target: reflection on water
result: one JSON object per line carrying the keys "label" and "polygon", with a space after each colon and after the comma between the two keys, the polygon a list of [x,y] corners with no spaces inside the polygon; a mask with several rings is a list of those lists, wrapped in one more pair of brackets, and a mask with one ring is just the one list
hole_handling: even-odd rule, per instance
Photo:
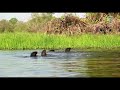
{"label": "reflection on water", "polygon": [[31,52],[35,50],[27,50],[21,51],[23,50],[19,50],[17,51],[0,51],[0,77],[120,77],[120,52],[118,51],[72,51],[69,53],[65,53],[64,51],[48,52],[48,56],[46,57],[41,57],[40,54],[41,50],[38,50],[38,57],[34,58],[33,57],[29,57]]}
{"label": "reflection on water", "polygon": [[[83,59],[79,59],[74,62],[68,63],[70,62],[62,63],[62,64],[66,70],[74,72],[78,72],[82,74],[84,78],[85,77],[120,77],[120,52],[103,52],[97,51],[99,52],[94,51],[96,52],[89,52],[90,54],[88,58],[87,57]],[[78,77],[80,76],[78,75],[77,75]]]}

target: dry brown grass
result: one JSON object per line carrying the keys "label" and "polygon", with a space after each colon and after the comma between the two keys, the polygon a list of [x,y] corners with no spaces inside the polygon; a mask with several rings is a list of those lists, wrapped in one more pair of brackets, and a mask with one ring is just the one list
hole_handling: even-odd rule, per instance
{"label": "dry brown grass", "polygon": [[69,15],[67,16],[66,16],[63,18],[58,18],[54,19],[51,21],[50,21],[46,24],[45,24],[44,28],[43,28],[46,33],[51,34],[51,33],[58,34],[66,34],[70,35],[77,34],[84,32],[86,27],[88,24],[82,21],[77,17]]}
{"label": "dry brown grass", "polygon": [[90,23],[88,23],[84,20],[82,20],[79,18],[75,16],[67,15],[68,16],[64,16],[64,18],[56,18],[52,20],[45,24],[41,31],[42,31],[48,34],[62,34],[73,35],[85,33],[100,34],[120,34],[120,20],[115,18],[110,22],[106,22],[104,18],[103,20],[99,22],[94,24]]}
{"label": "dry brown grass", "polygon": [[120,34],[120,20],[115,18],[114,18],[110,24],[109,25],[112,31],[112,33],[119,34]]}
{"label": "dry brown grass", "polygon": [[110,29],[110,28],[109,24],[106,23],[102,21],[103,22],[100,22],[96,24],[91,24],[86,27],[86,31],[84,32],[88,33],[99,34],[108,34],[106,33],[111,32]]}

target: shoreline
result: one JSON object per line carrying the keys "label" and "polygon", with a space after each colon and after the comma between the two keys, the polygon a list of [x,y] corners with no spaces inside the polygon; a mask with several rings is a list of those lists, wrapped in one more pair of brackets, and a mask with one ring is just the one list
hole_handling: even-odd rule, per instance
{"label": "shoreline", "polygon": [[[82,51],[120,51],[120,47],[116,48],[71,48],[71,51],[77,51],[75,52],[79,51],[77,52]],[[18,51],[16,50],[20,51],[18,50],[22,51],[26,51],[29,50],[27,51],[32,50],[32,51],[39,50],[43,50],[45,48],[32,49],[33,48],[29,49],[0,49],[0,51]],[[50,49],[47,48],[46,49],[47,51],[51,50],[51,49],[57,51],[64,51],[66,49],[64,48],[55,48],[57,49],[50,48],[52,49],[48,48]]]}

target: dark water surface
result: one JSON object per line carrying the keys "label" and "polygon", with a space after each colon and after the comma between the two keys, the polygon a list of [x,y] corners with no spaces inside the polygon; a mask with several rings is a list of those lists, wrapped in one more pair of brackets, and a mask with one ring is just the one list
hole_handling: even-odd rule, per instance
{"label": "dark water surface", "polygon": [[[22,50],[6,51],[2,51],[1,49],[0,54],[0,77],[120,77],[120,51],[74,51],[74,50],[69,53],[66,53],[63,51],[49,52],[48,50],[48,56],[46,57],[42,57],[40,56],[41,50]],[[34,58],[29,57],[32,51],[38,51],[38,57]]]}

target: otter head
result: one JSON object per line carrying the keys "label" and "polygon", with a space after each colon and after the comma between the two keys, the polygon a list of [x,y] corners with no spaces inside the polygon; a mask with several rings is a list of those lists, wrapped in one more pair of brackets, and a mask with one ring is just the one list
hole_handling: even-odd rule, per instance
{"label": "otter head", "polygon": [[66,47],[65,52],[70,52],[71,48],[67,48]]}
{"label": "otter head", "polygon": [[47,50],[44,50],[41,52],[41,56],[47,56],[46,51]]}
{"label": "otter head", "polygon": [[38,52],[36,51],[35,51],[31,53],[30,57],[36,57]]}

